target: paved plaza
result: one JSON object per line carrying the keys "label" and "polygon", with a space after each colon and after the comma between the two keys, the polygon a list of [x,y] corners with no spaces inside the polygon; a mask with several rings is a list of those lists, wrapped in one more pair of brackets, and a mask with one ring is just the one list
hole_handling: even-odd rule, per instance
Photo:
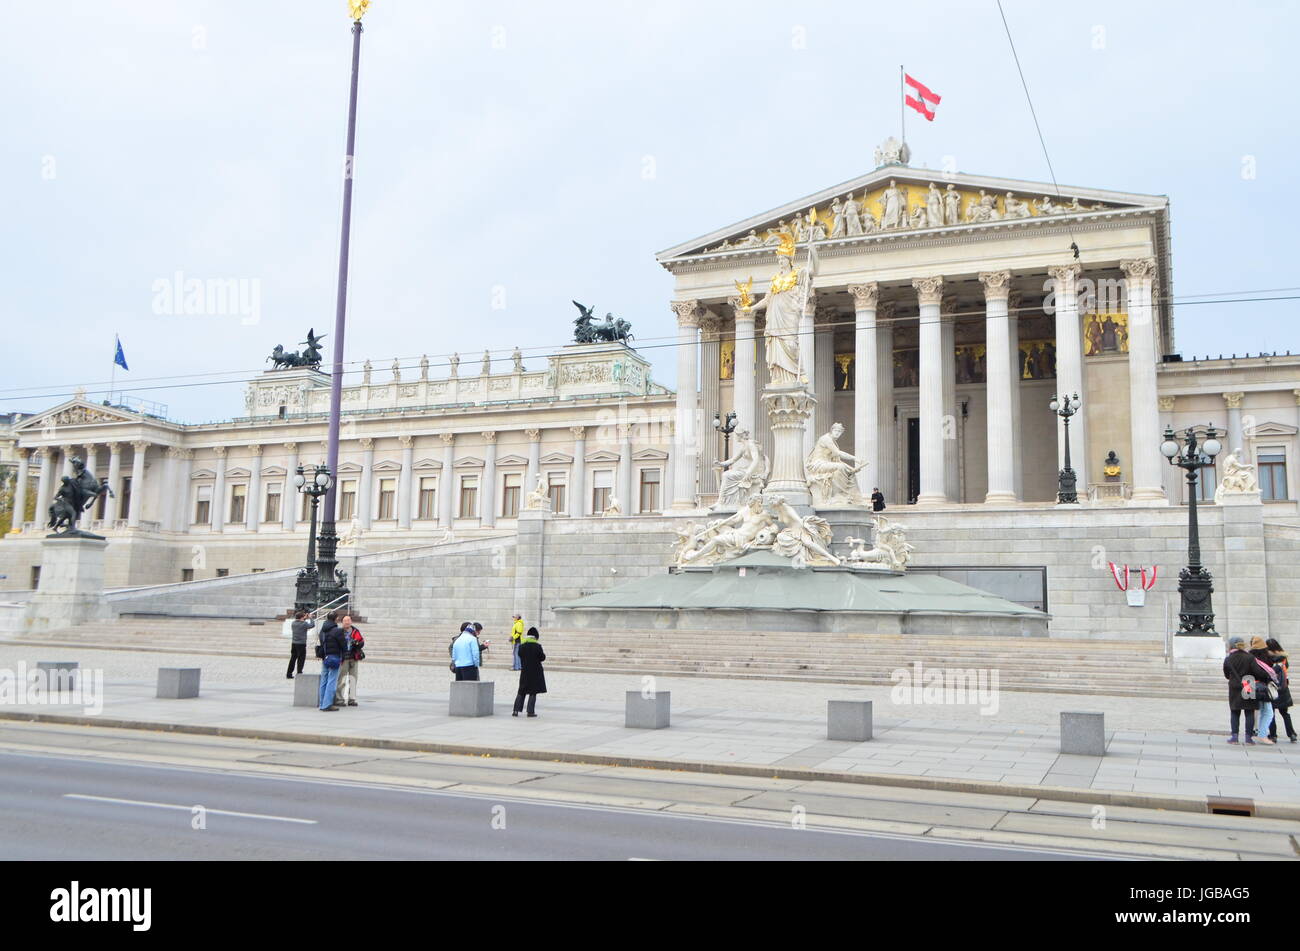
{"label": "paved plaza", "polygon": [[[1300,817],[1300,745],[1236,747],[1225,744],[1226,702],[999,692],[996,712],[986,716],[977,705],[902,705],[891,702],[891,688],[661,677],[652,686],[672,694],[672,726],[662,731],[624,728],[624,692],[643,688],[641,678],[612,674],[550,674],[536,721],[508,716],[517,674],[486,668],[483,679],[496,681],[496,715],[489,718],[453,718],[448,715],[448,673],[437,666],[362,663],[359,706],[328,714],[292,705],[292,687],[279,664],[259,659],[34,648],[0,645],[0,667],[14,669],[20,661],[78,660],[83,670],[102,670],[105,687],[101,722],[126,721],[248,731],[268,735],[289,734],[476,747],[499,752],[550,752],[571,756],[609,756],[661,762],[803,769],[939,782],[993,783],[1178,797],[1239,796]],[[1061,755],[1058,743],[1059,713],[1064,710],[1095,710],[1106,714],[1107,756]],[[865,698],[874,701],[874,740],[859,743],[826,740],[826,701]],[[204,691],[199,699],[179,701],[154,698],[158,666],[202,666]],[[80,707],[0,707],[0,711],[79,714]]]}

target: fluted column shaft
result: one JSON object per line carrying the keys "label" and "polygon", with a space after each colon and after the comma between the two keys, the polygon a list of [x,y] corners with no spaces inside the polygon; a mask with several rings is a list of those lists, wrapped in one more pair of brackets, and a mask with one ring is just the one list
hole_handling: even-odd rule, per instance
{"label": "fluted column shaft", "polygon": [[692,509],[696,505],[698,456],[697,429],[696,425],[698,364],[697,343],[701,316],[699,301],[675,301],[672,306],[677,315],[678,323],[676,439],[673,449],[675,457],[673,509]]}
{"label": "fluted column shaft", "polygon": [[[121,458],[120,443],[110,441],[108,445],[109,453],[109,464],[108,479],[112,493],[106,498],[105,507],[105,520],[110,526],[119,517],[120,505],[119,493],[121,492],[120,475]],[[188,499],[188,479],[179,486],[183,497]]]}
{"label": "fluted column shaft", "polygon": [[51,497],[53,489],[54,461],[54,447],[46,446],[40,450],[41,460],[38,481],[35,520],[38,525],[44,525],[49,517],[48,509],[51,502]]}
{"label": "fluted column shaft", "polygon": [[[585,427],[571,427],[570,432],[574,439],[573,452],[573,460],[568,497],[568,512],[571,517],[581,517],[586,515],[586,497],[585,484],[586,450]],[[680,454],[680,448],[674,445],[674,454]]]}
{"label": "fluted column shaft", "polygon": [[146,496],[144,489],[145,466],[148,443],[144,441],[137,441],[132,443],[133,449],[133,457],[131,495],[128,514],[128,528],[135,528],[139,526],[143,507]]}
{"label": "fluted column shaft", "polygon": [[[1078,302],[1078,282],[1082,272],[1081,265],[1071,264],[1066,266],[1049,268],[1048,272],[1054,283],[1057,381],[1058,393],[1062,395],[1080,395],[1081,402],[1080,409],[1071,421],[1069,429],[1071,466],[1076,474],[1080,494],[1086,497],[1090,465],[1087,443],[1087,423],[1090,407],[1089,395],[1084,392],[1081,321]],[[1065,451],[1065,427],[1057,423],[1058,469],[1064,467]]]}
{"label": "fluted column shaft", "polygon": [[30,450],[23,448],[16,449],[18,458],[17,479],[14,495],[14,505],[11,523],[11,530],[20,529],[25,519],[25,513],[30,467]]}
{"label": "fluted column shaft", "polygon": [[224,532],[226,505],[225,480],[227,448],[223,446],[216,447],[214,496],[210,506],[210,527],[217,532]]}
{"label": "fluted column shaft", "polygon": [[299,451],[297,442],[285,442],[284,447],[288,452],[286,474],[281,493],[281,509],[282,527],[285,532],[295,531],[299,501],[299,493],[294,482],[299,461]]}
{"label": "fluted column shaft", "polygon": [[[698,435],[700,464],[698,469],[699,491],[702,496],[715,496],[718,488],[717,471],[712,466],[721,451],[720,440],[712,425],[715,414],[720,414],[720,394],[721,320],[712,313],[707,313],[701,320],[701,411],[699,415],[701,423]],[[629,499],[625,494],[620,500],[626,512],[631,512]]]}
{"label": "fluted column shaft", "polygon": [[[453,524],[456,487],[454,472],[454,433],[443,433],[440,437],[443,443],[443,451],[442,464],[439,481],[439,522],[443,528],[449,530]],[[373,449],[368,446],[363,468],[367,482],[369,478],[368,469],[373,460]],[[362,524],[362,528],[369,528],[369,507],[367,503],[365,519]],[[363,439],[363,446],[370,441]]]}
{"label": "fluted column shaft", "polygon": [[878,306],[876,313],[876,340],[877,350],[876,373],[877,400],[874,411],[878,437],[877,457],[879,469],[868,475],[870,487],[879,486],[888,503],[905,502],[898,484],[893,385],[894,381],[893,332],[894,301]]}
{"label": "fluted column shaft", "polygon": [[400,435],[399,440],[402,447],[402,459],[398,490],[398,529],[410,529],[412,520],[412,499],[413,437],[409,435]]}
{"label": "fluted column shaft", "polygon": [[753,313],[739,308],[737,299],[732,302],[735,314],[735,362],[733,396],[734,409],[737,415],[737,426],[757,433],[755,369],[756,363],[755,322]]}
{"label": "fluted column shaft", "polygon": [[944,453],[945,431],[944,408],[944,370],[942,320],[940,311],[943,282],[942,277],[914,279],[913,285],[918,291],[919,313],[919,368],[920,488],[916,504],[936,504],[946,502]]}
{"label": "fluted column shaft", "polygon": [[529,452],[523,491],[524,496],[535,488],[540,470],[540,449],[541,429],[529,429],[525,432],[529,440]]}
{"label": "fluted column shaft", "polygon": [[884,477],[880,449],[880,426],[878,414],[880,361],[876,318],[879,288],[875,281],[864,285],[850,285],[848,289],[854,300],[855,314],[854,401],[854,455],[867,462],[867,469],[858,476],[859,491],[867,492]]}
{"label": "fluted column shaft", "polygon": [[1156,369],[1158,360],[1154,284],[1156,273],[1155,259],[1123,260],[1120,265],[1127,278],[1129,309],[1129,351],[1130,413],[1132,440],[1133,501],[1167,501],[1161,479],[1163,458],[1159,452],[1160,436]]}
{"label": "fluted column shaft", "polygon": [[482,435],[486,442],[482,484],[480,494],[480,526],[485,527],[496,527],[496,503],[495,499],[497,446],[496,442],[497,432],[484,432]]}
{"label": "fluted column shaft", "polygon": [[986,502],[996,504],[1016,501],[1014,477],[1014,443],[1019,437],[1012,424],[1012,397],[1013,375],[1011,360],[1009,311],[1010,271],[981,273],[979,277],[984,286],[986,302],[987,483]]}

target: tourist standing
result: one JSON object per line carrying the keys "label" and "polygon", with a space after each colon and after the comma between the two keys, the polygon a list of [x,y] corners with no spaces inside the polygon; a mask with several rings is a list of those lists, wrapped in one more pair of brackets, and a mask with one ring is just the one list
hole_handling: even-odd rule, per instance
{"label": "tourist standing", "polygon": [[[327,634],[338,629],[338,612],[331,611],[326,614],[325,619],[318,633],[318,647],[323,644]],[[324,655],[318,650],[317,656],[323,657]]]}
{"label": "tourist standing", "polygon": [[460,634],[451,644],[451,667],[457,681],[478,681],[481,662],[481,649],[473,623],[466,622],[463,626]]}
{"label": "tourist standing", "polygon": [[334,703],[338,706],[358,706],[356,697],[359,663],[364,657],[364,638],[359,630],[354,626],[351,616],[346,616],[342,619],[340,631],[344,639],[344,645]]}
{"label": "tourist standing", "polygon": [[520,644],[524,636],[524,626],[521,615],[517,613],[513,615],[513,624],[510,638],[512,646],[512,670],[517,671],[521,669],[519,651]]}
{"label": "tourist standing", "polygon": [[518,716],[527,701],[527,717],[536,717],[535,707],[537,695],[547,692],[543,666],[545,656],[539,641],[540,635],[536,628],[530,628],[521,640],[518,650],[518,656],[521,665],[518,689],[514,704],[512,715]]}
{"label": "tourist standing", "polygon": [[1258,665],[1254,657],[1245,650],[1245,639],[1239,636],[1230,638],[1229,644],[1230,650],[1223,663],[1223,673],[1228,682],[1228,696],[1231,732],[1227,743],[1239,743],[1238,731],[1243,711],[1245,715],[1245,744],[1254,746],[1255,715],[1259,705],[1253,688],[1248,697],[1243,687],[1247,677],[1252,678],[1252,688],[1257,680]]}
{"label": "tourist standing", "polygon": [[315,625],[315,621],[309,618],[307,612],[298,610],[291,622],[291,655],[286,675],[287,679],[293,679],[295,664],[299,675],[303,672],[306,656],[307,631]]}
{"label": "tourist standing", "polygon": [[[1292,705],[1292,698],[1289,682],[1289,664],[1286,652],[1274,637],[1266,640],[1275,671],[1279,677],[1279,696],[1274,702],[1274,710],[1284,721],[1289,740],[1294,743],[1299,739],[1293,725],[1289,710]],[[1271,738],[1276,739],[1277,724],[1275,719],[1269,734]]]}
{"label": "tourist standing", "polygon": [[320,680],[319,701],[318,705],[321,712],[337,711],[339,708],[334,702],[339,670],[346,647],[342,629],[336,625],[327,631],[322,628],[320,649],[322,653],[322,672]]}
{"label": "tourist standing", "polygon": [[1258,636],[1252,636],[1249,653],[1254,657],[1258,668],[1254,674],[1258,682],[1257,692],[1260,712],[1255,732],[1256,737],[1261,743],[1274,744],[1276,739],[1270,739],[1269,733],[1274,720],[1273,693],[1277,692],[1276,677],[1265,640]]}
{"label": "tourist standing", "polygon": [[878,512],[882,511],[886,508],[884,497],[879,487],[875,487],[870,497],[873,511]]}

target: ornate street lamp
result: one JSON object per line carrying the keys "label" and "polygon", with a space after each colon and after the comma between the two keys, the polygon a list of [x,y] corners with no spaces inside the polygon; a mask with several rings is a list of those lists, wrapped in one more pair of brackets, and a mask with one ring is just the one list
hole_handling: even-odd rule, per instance
{"label": "ornate street lamp", "polygon": [[1212,602],[1212,575],[1201,564],[1197,510],[1199,469],[1211,464],[1222,448],[1216,429],[1210,424],[1203,431],[1191,426],[1184,431],[1182,447],[1171,427],[1166,429],[1160,451],[1172,464],[1185,470],[1187,482],[1189,523],[1188,564],[1179,574],[1180,611],[1179,635],[1215,635]]}
{"label": "ornate street lamp", "polygon": [[721,419],[720,412],[716,412],[713,421],[713,426],[724,439],[724,452],[723,459],[730,459],[729,444],[730,436],[737,429],[736,414],[733,410],[727,414],[725,425]]}
{"label": "ornate street lamp", "polygon": [[320,581],[322,577],[316,558],[317,526],[318,507],[321,499],[331,489],[333,482],[328,465],[318,464],[309,475],[300,464],[294,480],[297,490],[311,499],[310,531],[306,564],[299,572],[296,585],[296,601],[295,608],[299,610],[312,611],[320,606]]}
{"label": "ornate street lamp", "polygon": [[1049,404],[1050,409],[1064,420],[1064,464],[1058,475],[1058,504],[1078,504],[1077,489],[1077,476],[1071,465],[1069,429],[1070,418],[1076,414],[1081,404],[1077,393],[1072,396],[1066,395],[1059,397],[1053,396]]}

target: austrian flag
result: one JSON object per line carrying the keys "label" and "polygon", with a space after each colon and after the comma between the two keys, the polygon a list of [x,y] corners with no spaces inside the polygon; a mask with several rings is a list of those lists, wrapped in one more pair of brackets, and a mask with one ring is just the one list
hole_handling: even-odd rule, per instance
{"label": "austrian flag", "polygon": [[905,104],[924,115],[927,120],[933,121],[935,117],[935,111],[926,105],[927,101],[937,107],[941,97],[926,86],[909,75],[904,74],[905,82],[916,91],[917,96],[905,95]]}

